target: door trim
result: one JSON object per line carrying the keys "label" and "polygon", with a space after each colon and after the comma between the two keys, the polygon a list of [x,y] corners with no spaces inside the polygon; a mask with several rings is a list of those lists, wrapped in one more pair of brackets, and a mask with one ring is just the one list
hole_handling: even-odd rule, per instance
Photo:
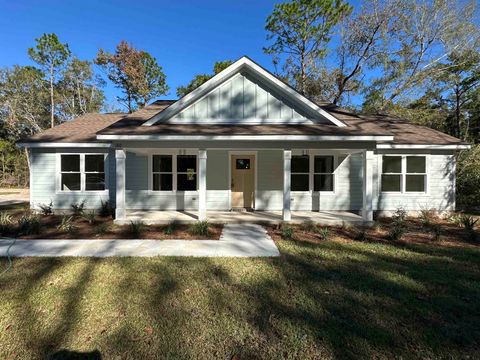
{"label": "door trim", "polygon": [[229,190],[228,192],[229,196],[228,203],[230,212],[232,209],[232,193],[231,189],[232,163],[232,155],[252,155],[255,157],[254,164],[254,200],[255,206],[257,203],[257,173],[258,151],[251,151],[247,150],[243,151],[232,150],[228,152],[228,164],[229,162],[228,171],[228,184]]}

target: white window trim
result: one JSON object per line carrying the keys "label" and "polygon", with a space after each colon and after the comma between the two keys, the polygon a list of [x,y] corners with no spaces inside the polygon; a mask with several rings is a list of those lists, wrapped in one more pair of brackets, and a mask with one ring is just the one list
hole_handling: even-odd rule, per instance
{"label": "white window trim", "polygon": [[[167,151],[157,151],[149,153],[148,158],[148,192],[152,194],[175,194],[179,193],[182,194],[186,193],[191,194],[198,193],[199,182],[198,173],[199,160],[198,155],[198,151],[192,151],[186,150],[183,154],[179,154],[178,151]],[[172,156],[172,190],[153,190],[153,155],[165,155]],[[177,190],[177,174],[186,174],[186,172],[177,172],[177,157],[183,155],[192,155],[196,156],[196,190]]]}
{"label": "white window trim", "polygon": [[[108,153],[90,153],[66,152],[56,153],[56,194],[99,194],[101,195],[108,194],[109,190],[109,178],[107,158]],[[61,190],[61,177],[62,173],[61,168],[61,155],[80,155],[80,190]],[[86,183],[85,160],[85,155],[102,155],[104,158],[105,190],[86,190]],[[92,171],[87,173],[93,173]]]}
{"label": "white window trim", "polygon": [[[307,150],[309,158],[309,190],[305,191],[295,191],[291,190],[291,194],[307,194],[314,195],[312,194],[334,195],[336,194],[337,182],[337,178],[338,158],[339,154],[337,153],[319,151],[311,150]],[[333,156],[333,173],[314,173],[314,156]],[[333,191],[314,191],[314,175],[320,175],[322,174],[333,175]],[[302,156],[302,152],[294,151],[291,156]],[[297,174],[303,174],[302,172]]]}
{"label": "white window trim", "polygon": [[[429,154],[383,154],[380,156],[379,167],[379,191],[381,194],[392,195],[417,196],[429,196],[429,185],[430,181],[429,172],[430,157]],[[415,173],[407,173],[407,157],[425,157],[425,173],[416,173],[416,175],[425,175],[425,192],[406,192],[406,175],[415,175]],[[386,156],[401,157],[401,173],[390,173],[393,175],[400,175],[400,191],[383,191],[382,186],[383,164],[383,157]]]}

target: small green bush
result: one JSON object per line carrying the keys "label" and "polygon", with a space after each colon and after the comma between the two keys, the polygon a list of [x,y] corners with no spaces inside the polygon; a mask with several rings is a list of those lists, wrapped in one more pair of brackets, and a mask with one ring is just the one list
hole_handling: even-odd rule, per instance
{"label": "small green bush", "polygon": [[358,241],[362,241],[362,242],[367,240],[367,233],[365,229],[366,228],[360,228],[355,234],[354,239]]}
{"label": "small green bush", "polygon": [[85,220],[91,225],[95,223],[96,215],[96,214],[95,210],[93,210],[89,211],[83,212],[82,216],[84,220]]}
{"label": "small green bush", "polygon": [[467,230],[469,231],[473,230],[475,226],[478,221],[478,219],[476,219],[471,215],[465,214],[461,214],[459,220],[460,224]]}
{"label": "small green bush", "polygon": [[432,234],[432,240],[437,241],[439,241],[441,238],[443,231],[443,230],[440,224],[433,224],[430,226],[430,230]]}
{"label": "small green bush", "polygon": [[80,203],[72,203],[71,206],[72,212],[74,216],[80,216],[83,214],[85,206],[85,200],[84,200]]}
{"label": "small green bush", "polygon": [[109,227],[107,223],[101,223],[94,227],[94,233],[97,235],[102,235],[106,234],[109,230]]}
{"label": "small green bush", "polygon": [[177,227],[177,223],[174,221],[170,221],[163,229],[163,231],[165,235],[169,235],[173,234]]}
{"label": "small green bush", "polygon": [[389,232],[389,239],[393,241],[398,241],[402,238],[406,231],[406,211],[402,208],[397,208],[397,209],[392,216],[392,227]]}
{"label": "small green bush", "polygon": [[325,227],[322,227],[318,229],[318,233],[321,239],[327,241],[325,240],[329,240],[330,236],[330,232],[329,228]]}
{"label": "small green bush", "polygon": [[13,219],[11,215],[7,211],[4,211],[0,212],[0,234],[6,234],[12,230]]}
{"label": "small green bush", "polygon": [[102,217],[109,217],[113,216],[114,212],[113,208],[108,200],[106,201],[101,201],[101,205],[99,211],[99,215]]}
{"label": "small green bush", "polygon": [[428,227],[432,225],[436,216],[435,210],[433,209],[421,209],[420,212],[419,217],[424,227]]}
{"label": "small green bush", "polygon": [[193,235],[204,236],[208,236],[209,234],[209,227],[210,225],[208,221],[206,220],[202,221],[198,221],[194,223],[190,226],[190,231]]}
{"label": "small green bush", "polygon": [[19,218],[18,222],[18,226],[19,232],[25,235],[35,235],[40,233],[41,231],[41,224],[38,216],[35,214],[29,211],[27,211]]}
{"label": "small green bush", "polygon": [[42,214],[43,215],[53,215],[53,203],[52,201],[48,204],[41,204],[39,205],[40,211]]}
{"label": "small green bush", "polygon": [[294,228],[287,224],[282,224],[281,228],[282,234],[282,238],[288,240],[290,240],[294,238]]}
{"label": "small green bush", "polygon": [[69,216],[65,215],[62,218],[61,222],[57,227],[57,229],[63,232],[68,233],[74,233],[77,229],[75,225],[73,223],[73,216]]}
{"label": "small green bush", "polygon": [[145,225],[141,220],[136,220],[138,221],[131,221],[129,225],[129,233],[132,237],[136,238],[140,238],[144,234],[146,230],[146,226]]}

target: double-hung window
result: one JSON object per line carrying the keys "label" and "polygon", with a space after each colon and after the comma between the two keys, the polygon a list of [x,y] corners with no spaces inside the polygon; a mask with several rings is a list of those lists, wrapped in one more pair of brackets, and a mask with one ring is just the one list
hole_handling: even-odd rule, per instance
{"label": "double-hung window", "polygon": [[173,166],[172,155],[152,155],[152,189],[155,191],[169,191],[173,190]]}
{"label": "double-hung window", "polygon": [[330,155],[323,156],[314,156],[314,172],[313,177],[314,191],[334,192],[334,156]]}
{"label": "double-hung window", "polygon": [[164,155],[152,155],[152,169],[151,167],[152,184],[151,189],[154,191],[197,191],[197,159],[196,155],[176,155],[166,154]]}
{"label": "double-hung window", "polygon": [[291,163],[291,191],[309,191],[310,162],[310,159],[308,155],[303,155],[299,156],[292,156]]}
{"label": "double-hung window", "polygon": [[105,154],[60,154],[60,191],[103,191],[106,189],[105,182]]}
{"label": "double-hung window", "polygon": [[382,158],[382,164],[381,187],[382,192],[390,192],[407,193],[414,192],[425,193],[427,185],[426,156],[384,155]]}

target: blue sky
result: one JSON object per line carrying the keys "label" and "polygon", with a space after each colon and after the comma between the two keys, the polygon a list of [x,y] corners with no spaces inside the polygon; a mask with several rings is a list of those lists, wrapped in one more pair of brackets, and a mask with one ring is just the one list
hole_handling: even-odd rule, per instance
{"label": "blue sky", "polygon": [[[170,92],[165,98],[176,98],[175,90],[177,86],[187,84],[195,74],[210,72],[215,61],[227,59],[236,59],[246,54],[266,68],[273,70],[271,57],[263,53],[262,47],[266,45],[265,19],[271,12],[276,1],[267,0],[181,1],[110,1],[100,0],[70,1],[44,1],[0,0],[0,41],[4,45],[0,55],[0,67],[32,64],[27,55],[27,48],[34,45],[34,39],[45,33],[55,32],[62,42],[68,42],[73,53],[81,59],[93,59],[100,47],[112,52],[120,40],[126,40],[138,48],[148,51],[156,58],[166,74]],[[108,101],[114,103],[117,90],[110,85],[105,89]]]}

